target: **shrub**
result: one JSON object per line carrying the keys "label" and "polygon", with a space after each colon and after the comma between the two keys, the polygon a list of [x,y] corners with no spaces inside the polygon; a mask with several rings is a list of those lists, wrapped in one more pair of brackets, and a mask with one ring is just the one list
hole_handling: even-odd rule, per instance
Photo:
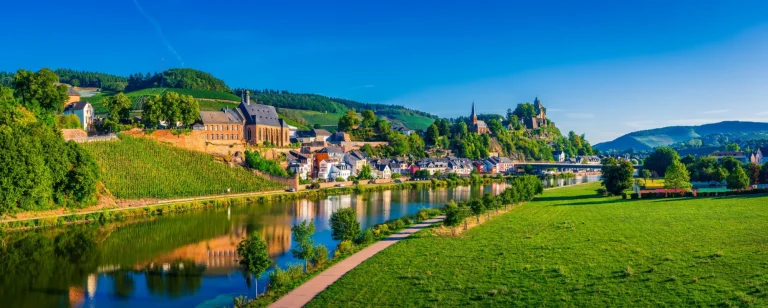
{"label": "shrub", "polygon": [[299,264],[288,265],[288,269],[284,270],[278,266],[275,267],[275,271],[271,272],[269,275],[270,280],[268,284],[270,289],[275,289],[283,287],[289,285],[294,282],[301,278],[304,272],[303,265]]}
{"label": "shrub", "polygon": [[395,220],[388,223],[389,227],[392,231],[399,230],[405,227],[405,225],[402,220],[398,219],[399,220]]}
{"label": "shrub", "polygon": [[344,240],[337,245],[337,252],[343,254],[349,253],[353,251],[355,246],[353,242],[348,240]]}
{"label": "shrub", "polygon": [[603,195],[603,196],[607,195],[607,191],[606,189],[601,187],[596,190],[596,193],[599,195]]}
{"label": "shrub", "polygon": [[365,228],[367,229],[363,230],[355,240],[355,244],[361,245],[365,245],[371,243],[375,240],[375,236],[371,228]]}
{"label": "shrub", "polygon": [[373,228],[373,232],[376,237],[376,238],[380,238],[386,236],[390,234],[390,230],[387,224],[380,224],[382,225],[378,225]]}
{"label": "shrub", "polygon": [[311,258],[311,262],[315,267],[320,266],[326,262],[328,260],[329,256],[329,252],[326,246],[321,244],[318,245],[314,247],[314,255],[312,259]]}
{"label": "shrub", "polygon": [[416,216],[416,220],[419,221],[423,221],[429,219],[429,213],[427,209],[420,209],[417,214]]}
{"label": "shrub", "polygon": [[401,220],[405,226],[409,226],[413,224],[413,221],[408,217],[403,217],[399,220]]}

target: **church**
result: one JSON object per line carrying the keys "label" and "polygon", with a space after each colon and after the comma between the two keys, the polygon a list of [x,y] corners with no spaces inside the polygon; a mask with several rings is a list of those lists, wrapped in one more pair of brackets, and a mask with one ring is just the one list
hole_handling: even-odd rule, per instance
{"label": "church", "polygon": [[279,118],[275,108],[271,106],[259,104],[251,104],[249,92],[244,90],[241,97],[241,103],[234,109],[225,108],[220,111],[200,111],[200,116],[202,123],[199,127],[206,132],[205,136],[206,142],[211,142],[231,144],[240,142],[244,142],[255,145],[261,145],[267,142],[275,146],[282,147],[289,146],[289,127],[285,121]]}
{"label": "church", "polygon": [[486,123],[482,120],[478,120],[475,108],[475,104],[473,101],[472,105],[472,109],[470,117],[470,121],[471,121],[469,129],[471,133],[472,132],[479,134],[487,134],[491,133]]}

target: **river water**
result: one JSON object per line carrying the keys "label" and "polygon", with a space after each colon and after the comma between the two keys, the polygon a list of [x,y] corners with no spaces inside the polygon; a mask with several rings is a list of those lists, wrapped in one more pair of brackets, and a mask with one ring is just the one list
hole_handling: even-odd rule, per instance
{"label": "river water", "polygon": [[[274,262],[282,267],[300,262],[291,256],[291,227],[301,221],[314,219],[316,226],[315,241],[328,247],[332,255],[338,242],[332,240],[328,220],[334,211],[343,207],[355,207],[362,228],[415,213],[422,208],[441,207],[450,200],[466,200],[490,192],[496,194],[504,190],[507,184],[498,183],[482,186],[376,192],[326,197],[320,200],[292,200],[205,210],[102,224],[77,225],[20,232],[8,232],[1,237],[0,256],[0,306],[5,307],[177,307],[211,307],[232,306],[234,296],[252,295],[256,292],[234,260],[234,251],[239,240],[248,234],[259,233],[267,242],[269,253]],[[561,186],[597,180],[596,176],[572,179],[544,181],[546,186]],[[266,272],[258,280],[259,293],[264,292],[268,277]]]}

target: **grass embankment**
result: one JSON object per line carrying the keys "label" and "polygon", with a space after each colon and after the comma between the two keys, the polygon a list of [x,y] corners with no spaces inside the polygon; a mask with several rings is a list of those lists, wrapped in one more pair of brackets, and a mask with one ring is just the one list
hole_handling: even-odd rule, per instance
{"label": "grass embankment", "polygon": [[150,139],[122,136],[119,141],[97,142],[83,144],[84,148],[95,157],[102,171],[104,184],[116,198],[125,199],[152,198],[168,198],[213,195],[227,193],[228,188],[233,193],[267,191],[281,189],[283,185],[254,175],[243,168],[233,168],[214,160],[212,156],[159,143]]}
{"label": "grass embankment", "polygon": [[594,307],[617,306],[693,306],[710,305],[763,306],[768,303],[768,238],[764,237],[768,230],[768,196],[648,200],[622,200],[615,197],[601,197],[594,194],[598,183],[546,191],[543,196],[466,232],[461,237],[439,237],[423,232],[413,238],[398,243],[360,265],[312,301],[308,306],[336,306],[342,303],[347,306],[466,306],[556,306],[569,305]]}

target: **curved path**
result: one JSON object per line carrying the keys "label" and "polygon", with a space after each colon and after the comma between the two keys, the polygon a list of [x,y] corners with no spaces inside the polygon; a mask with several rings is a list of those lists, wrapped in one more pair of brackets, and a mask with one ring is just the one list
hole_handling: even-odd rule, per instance
{"label": "curved path", "polygon": [[276,308],[301,307],[306,304],[345,274],[353,269],[364,261],[390,246],[420,230],[442,221],[446,217],[442,216],[441,216],[421,222],[388,237],[373,244],[345,259],[316,276],[284,296],[270,306]]}

